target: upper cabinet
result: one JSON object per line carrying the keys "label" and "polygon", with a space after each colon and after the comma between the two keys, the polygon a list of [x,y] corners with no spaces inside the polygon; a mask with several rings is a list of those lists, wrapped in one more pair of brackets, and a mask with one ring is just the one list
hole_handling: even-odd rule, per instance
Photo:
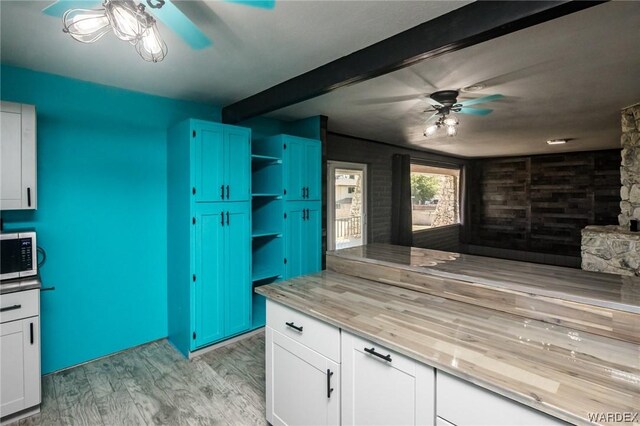
{"label": "upper cabinet", "polygon": [[194,140],[193,160],[194,179],[192,191],[196,202],[245,201],[250,201],[251,168],[250,163],[250,133],[249,129],[196,120],[192,120],[192,126],[191,133]]}
{"label": "upper cabinet", "polygon": [[36,114],[34,106],[7,102],[1,102],[0,127],[1,131],[0,140],[0,209],[5,210],[37,209],[36,143]]}
{"label": "upper cabinet", "polygon": [[284,185],[286,190],[285,199],[289,201],[299,201],[320,200],[321,192],[321,144],[318,140],[302,138],[290,136],[283,136],[285,179]]}

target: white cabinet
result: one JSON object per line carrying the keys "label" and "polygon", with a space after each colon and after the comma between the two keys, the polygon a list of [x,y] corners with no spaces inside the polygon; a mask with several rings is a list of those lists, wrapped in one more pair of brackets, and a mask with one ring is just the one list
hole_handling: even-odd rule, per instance
{"label": "white cabinet", "polygon": [[[39,289],[3,295],[0,306],[1,317],[0,330],[0,412],[3,418],[15,413],[39,405],[41,400],[40,375],[40,332],[39,311],[35,312],[35,316],[24,317],[34,313],[32,307],[39,302]],[[14,319],[17,315],[20,319]]]}
{"label": "white cabinet", "polygon": [[288,425],[340,425],[340,365],[335,358],[339,358],[340,331],[336,328],[298,312],[268,300],[267,305],[266,342],[266,411],[267,419],[273,426]]}
{"label": "white cabinet", "polygon": [[34,106],[7,102],[1,102],[0,121],[0,210],[37,209],[36,163],[36,114]]}
{"label": "white cabinet", "polygon": [[522,426],[566,425],[567,423],[475,385],[440,371],[437,371],[437,415],[455,426],[478,426],[482,425],[493,426],[511,426],[515,425]]}
{"label": "white cabinet", "polygon": [[342,424],[347,425],[435,425],[435,370],[432,368],[380,346],[343,331],[342,336]]}

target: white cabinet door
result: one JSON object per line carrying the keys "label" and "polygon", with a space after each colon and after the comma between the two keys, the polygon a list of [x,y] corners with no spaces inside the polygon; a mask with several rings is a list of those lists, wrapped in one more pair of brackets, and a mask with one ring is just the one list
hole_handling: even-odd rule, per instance
{"label": "white cabinet door", "polygon": [[343,331],[342,336],[342,424],[347,425],[435,425],[435,373],[434,369],[401,355]]}
{"label": "white cabinet door", "polygon": [[3,417],[36,405],[40,403],[40,361],[39,316],[0,324],[0,411]]}
{"label": "white cabinet door", "polygon": [[0,206],[1,210],[26,209],[35,209],[37,204],[36,171],[36,120],[35,107],[31,105],[24,105],[6,102],[2,102],[0,116]]}
{"label": "white cabinet door", "polygon": [[273,426],[286,425],[340,425],[340,365],[314,351],[267,326],[266,331],[266,353],[267,419]]}

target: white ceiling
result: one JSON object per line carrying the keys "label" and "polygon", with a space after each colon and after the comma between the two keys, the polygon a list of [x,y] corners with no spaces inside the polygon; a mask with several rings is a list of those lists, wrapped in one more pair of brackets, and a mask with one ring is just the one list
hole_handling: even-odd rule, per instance
{"label": "white ceiling", "polygon": [[62,32],[61,19],[43,15],[41,11],[50,1],[13,1],[1,0],[0,13],[1,62],[113,86],[170,97],[202,101],[225,105],[241,99],[462,6],[470,2],[448,1],[419,2],[415,1],[297,1],[277,0],[275,8],[271,10],[250,7],[222,1],[183,1],[176,4],[215,42],[212,48],[199,51],[192,50],[159,22],[159,29],[169,46],[169,54],[163,62],[156,64],[144,62],[130,45],[109,34],[94,44],[87,45],[76,42]]}
{"label": "white ceiling", "polygon": [[[338,90],[273,113],[274,117],[292,119],[321,114],[328,116],[330,131],[401,145],[411,145],[415,147],[468,157],[499,156],[615,148],[620,146],[620,109],[640,101],[640,6],[636,1],[608,3],[452,53],[444,55],[392,73]],[[485,83],[487,88],[478,92],[462,94],[459,101],[496,93],[506,96],[503,100],[476,106],[495,109],[493,113],[484,117],[460,115],[459,135],[455,138],[443,137],[427,140],[423,135],[427,104],[423,96],[437,90],[461,88],[476,83]],[[551,146],[545,143],[547,139],[571,138],[568,144]]]}

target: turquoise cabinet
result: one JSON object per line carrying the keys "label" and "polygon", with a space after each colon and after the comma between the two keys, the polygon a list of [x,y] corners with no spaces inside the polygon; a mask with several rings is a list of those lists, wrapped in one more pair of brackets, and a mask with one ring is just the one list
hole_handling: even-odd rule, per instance
{"label": "turquoise cabinet", "polygon": [[286,208],[285,227],[285,279],[317,272],[321,270],[321,213],[320,202],[316,201],[310,202],[293,202],[289,201]]}
{"label": "turquoise cabinet", "polygon": [[251,237],[251,133],[249,129],[197,120],[187,120],[171,128],[168,133],[167,171],[167,220],[168,324],[170,341],[187,356],[195,350],[249,330],[252,326]]}
{"label": "turquoise cabinet", "polygon": [[320,141],[312,139],[308,139],[290,136],[282,136],[284,151],[284,159],[283,163],[285,172],[284,177],[284,186],[286,191],[285,198],[288,201],[300,201],[321,200],[321,146]]}
{"label": "turquoise cabinet", "polygon": [[194,183],[193,190],[196,202],[245,201],[250,201],[251,166],[250,153],[250,129],[196,120],[191,120],[191,136],[194,141],[192,160],[194,175]]}

